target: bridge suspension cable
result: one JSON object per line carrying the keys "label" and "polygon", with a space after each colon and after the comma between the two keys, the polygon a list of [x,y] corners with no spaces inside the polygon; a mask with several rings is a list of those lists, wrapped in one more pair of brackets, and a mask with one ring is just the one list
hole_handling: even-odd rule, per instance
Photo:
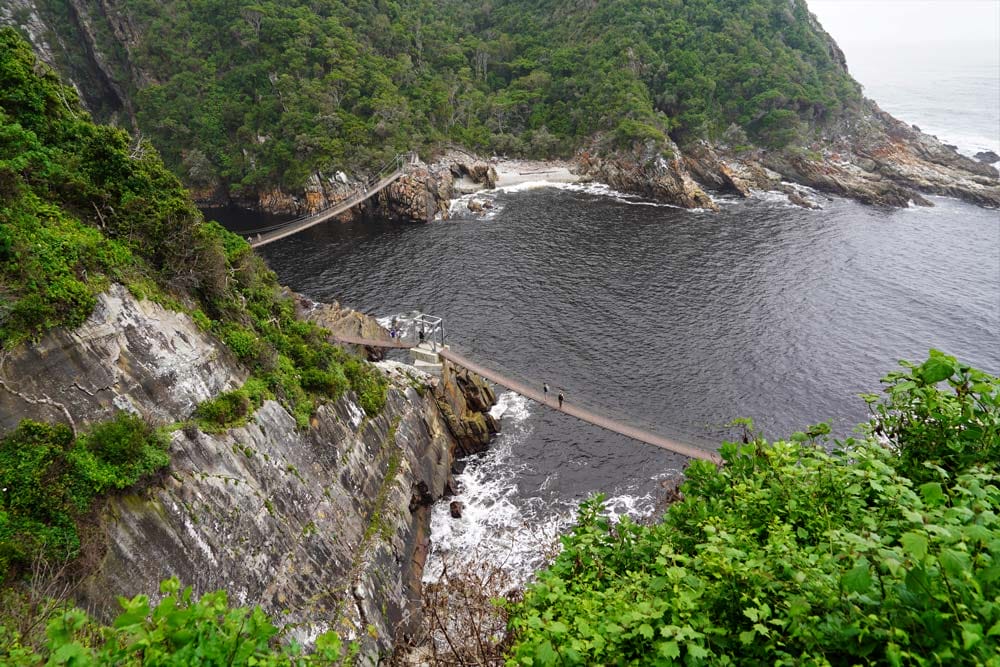
{"label": "bridge suspension cable", "polygon": [[332,338],[340,342],[371,347],[396,348],[415,348],[420,351],[432,352],[456,365],[473,372],[520,395],[580,420],[632,439],[692,458],[721,463],[721,457],[714,452],[676,441],[605,416],[593,410],[564,401],[557,408],[553,401],[541,391],[535,388],[539,383],[529,384],[509,377],[475,362],[453,350],[428,339],[422,340],[419,344],[406,340],[410,335],[388,340],[368,339],[334,334]]}
{"label": "bridge suspension cable", "polygon": [[[415,152],[399,153],[382,165],[374,175],[366,179],[350,191],[347,197],[320,210],[305,214],[264,227],[250,230],[234,230],[234,233],[250,238],[251,245],[255,247],[283,238],[290,234],[272,234],[296,226],[300,226],[293,233],[300,231],[340,213],[373,196],[402,175],[407,164],[413,161]],[[274,238],[262,238],[255,242],[254,236],[274,235]]]}

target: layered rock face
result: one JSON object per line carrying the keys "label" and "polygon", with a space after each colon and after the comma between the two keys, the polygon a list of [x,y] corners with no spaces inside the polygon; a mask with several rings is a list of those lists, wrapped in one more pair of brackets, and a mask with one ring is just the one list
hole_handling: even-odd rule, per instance
{"label": "layered rock face", "polygon": [[499,432],[499,424],[489,411],[496,402],[496,396],[489,384],[476,374],[456,367],[444,359],[441,381],[435,384],[434,398],[450,431],[457,441],[462,455],[470,455],[483,451],[489,443],[491,436]]}
{"label": "layered rock face", "polygon": [[198,403],[243,384],[246,374],[224,347],[192,323],[191,319],[148,301],[137,301],[119,284],[100,296],[92,316],[80,327],[72,331],[54,330],[34,345],[5,352],[0,360],[0,430],[9,431],[23,418],[68,423],[77,428],[110,418],[116,411],[127,410],[163,424],[187,419]]}
{"label": "layered rock face", "polygon": [[22,417],[67,422],[79,428],[126,408],[159,424],[177,424],[171,436],[171,465],[161,481],[142,491],[111,498],[104,512],[98,548],[89,549],[96,565],[79,590],[80,603],[108,617],[116,611],[116,595],[156,594],[159,580],[176,575],[200,592],[225,588],[236,602],[261,606],[279,622],[293,624],[295,636],[306,643],[330,627],[362,643],[361,663],[374,664],[419,622],[420,577],[429,543],[429,504],[449,492],[454,457],[467,451],[452,434],[451,413],[442,414],[439,395],[451,398],[459,410],[490,409],[492,394],[472,378],[448,376],[431,388],[430,378],[407,366],[388,361],[379,364],[392,382],[385,409],[375,418],[367,417],[351,393],[318,408],[309,429],[298,429],[292,416],[276,401],[267,401],[244,426],[216,434],[204,433],[187,421],[197,403],[243,383],[246,374],[224,348],[186,316],[134,298],[124,288],[115,285],[100,301],[91,318],[76,331],[54,331],[38,344],[7,355],[0,370],[0,433],[12,429]]}
{"label": "layered rock face", "polygon": [[579,171],[590,178],[605,183],[618,190],[634,193],[687,208],[702,208],[717,211],[717,207],[710,197],[694,180],[684,164],[679,148],[671,141],[665,151],[651,141],[638,146],[631,152],[621,152],[605,156],[585,151],[578,155]]}
{"label": "layered rock face", "polygon": [[705,190],[748,197],[755,191],[783,191],[792,203],[814,209],[821,205],[800,186],[882,207],[905,207],[910,204],[933,205],[923,195],[946,195],[985,207],[1000,207],[1000,174],[991,165],[963,156],[954,149],[881,111],[870,101],[863,115],[848,127],[831,128],[831,136],[802,147],[773,150],[745,148],[745,142],[695,142],[681,149],[670,141],[666,149],[649,142],[631,150],[602,155],[587,150],[578,156],[581,173],[623,191],[636,193],[686,208],[716,209]]}
{"label": "layered rock face", "polygon": [[383,218],[405,222],[428,222],[436,218],[448,219],[451,200],[469,188],[492,188],[496,186],[497,172],[483,159],[464,153],[449,151],[437,157],[432,164],[417,163],[411,167],[407,174],[387,188],[374,202],[373,214]]}

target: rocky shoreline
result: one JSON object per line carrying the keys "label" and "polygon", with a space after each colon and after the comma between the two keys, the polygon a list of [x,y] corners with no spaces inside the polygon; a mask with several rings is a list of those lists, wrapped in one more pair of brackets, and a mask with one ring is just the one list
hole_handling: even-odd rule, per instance
{"label": "rocky shoreline", "polygon": [[[1000,174],[985,154],[978,160],[961,155],[956,148],[897,120],[870,101],[861,122],[830,129],[829,134],[805,146],[775,150],[751,147],[736,127],[718,142],[698,141],[682,147],[669,140],[666,145],[650,141],[625,150],[605,151],[597,141],[568,161],[551,161],[487,158],[456,149],[445,151],[428,163],[418,161],[409,173],[377,196],[342,217],[371,216],[403,222],[423,222],[449,217],[451,200],[483,190],[515,186],[535,181],[558,183],[598,181],[618,190],[689,209],[718,210],[712,195],[724,194],[748,198],[759,192],[782,192],[792,204],[807,208],[822,208],[823,195],[840,196],[878,207],[932,206],[929,195],[954,197],[978,206],[1000,209]],[[261,192],[254,201],[226,202],[242,207],[280,214],[301,214],[321,210],[348,196],[357,180],[338,172],[333,178],[315,174],[303,191],[297,195],[276,191]],[[466,205],[471,213],[483,213],[491,203],[474,197]],[[193,193],[201,204],[220,204],[217,194]]]}

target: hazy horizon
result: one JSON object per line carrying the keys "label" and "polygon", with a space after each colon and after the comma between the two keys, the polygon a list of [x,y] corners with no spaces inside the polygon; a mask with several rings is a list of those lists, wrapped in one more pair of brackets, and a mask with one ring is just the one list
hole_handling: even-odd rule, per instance
{"label": "hazy horizon", "polygon": [[824,27],[842,47],[846,45],[885,42],[901,43],[956,42],[972,43],[992,47],[992,54],[1000,61],[1000,0],[806,0],[810,10],[817,16]]}
{"label": "hazy horizon", "polygon": [[969,155],[981,150],[1000,151],[1000,0],[808,0],[809,8],[844,51],[850,73],[863,85],[865,94],[895,116],[958,146]]}

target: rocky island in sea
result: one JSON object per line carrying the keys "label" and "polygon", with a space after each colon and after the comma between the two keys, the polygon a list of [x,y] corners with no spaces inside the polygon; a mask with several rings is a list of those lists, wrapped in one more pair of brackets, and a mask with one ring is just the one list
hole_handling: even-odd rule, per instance
{"label": "rocky island in sea", "polygon": [[[72,660],[132,664],[205,655],[208,664],[299,663],[295,641],[323,662],[389,663],[397,648],[426,641],[420,579],[429,538],[429,506],[449,493],[455,458],[482,449],[495,429],[490,387],[454,368],[433,379],[395,362],[370,363],[337,343],[338,330],[386,336],[375,322],[340,306],[316,304],[285,291],[244,241],[202,218],[189,198],[289,213],[316,211],[342,198],[396,152],[417,150],[426,161],[366,209],[365,215],[420,222],[448,212],[447,202],[469,182],[494,187],[498,169],[477,154],[562,159],[576,175],[686,208],[713,209],[713,191],[744,196],[776,188],[801,207],[823,206],[820,193],[850,197],[872,206],[928,205],[925,195],[949,195],[987,208],[1000,205],[998,172],[879,110],[850,78],[843,56],[800,0],[668,3],[338,3],[127,3],[75,0],[65,5],[12,0],[0,9],[0,66],[0,471],[1,659],[15,665]],[[825,454],[822,428],[810,428],[775,446],[753,437],[724,449],[726,467],[694,466],[666,527],[608,526],[596,503],[588,503],[564,555],[509,619],[517,664],[773,661],[807,655],[819,662],[871,660],[897,665],[924,656],[990,665],[996,654],[997,380],[938,352],[899,377],[869,440],[842,456]],[[438,620],[438,635],[418,646],[415,660],[433,661],[450,628]],[[896,452],[877,447],[877,436],[894,438]],[[462,650],[482,648],[475,632]],[[912,422],[942,427],[930,435]]]}

